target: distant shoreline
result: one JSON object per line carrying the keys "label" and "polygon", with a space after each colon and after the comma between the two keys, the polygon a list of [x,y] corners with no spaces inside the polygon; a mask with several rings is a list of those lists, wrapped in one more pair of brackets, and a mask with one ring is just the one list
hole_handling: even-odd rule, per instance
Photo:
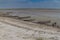
{"label": "distant shoreline", "polygon": [[0,10],[60,10],[60,9],[54,8],[0,8]]}
{"label": "distant shoreline", "polygon": [[56,9],[48,8],[0,8],[0,10],[17,10],[21,11],[19,10],[23,11],[27,11],[38,12],[59,12],[60,14],[60,9]]}

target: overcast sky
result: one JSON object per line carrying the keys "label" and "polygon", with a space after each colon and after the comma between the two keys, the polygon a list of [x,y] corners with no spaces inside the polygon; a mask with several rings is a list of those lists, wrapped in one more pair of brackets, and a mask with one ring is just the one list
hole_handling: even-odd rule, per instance
{"label": "overcast sky", "polygon": [[60,8],[60,0],[0,0],[0,8]]}

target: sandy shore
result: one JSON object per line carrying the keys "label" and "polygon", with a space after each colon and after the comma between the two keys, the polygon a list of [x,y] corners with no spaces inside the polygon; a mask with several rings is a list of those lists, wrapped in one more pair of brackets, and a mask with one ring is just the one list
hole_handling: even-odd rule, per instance
{"label": "sandy shore", "polygon": [[0,31],[1,29],[0,34],[0,40],[36,40],[42,38],[44,39],[42,40],[57,40],[55,39],[60,40],[60,32],[58,32],[60,29],[54,28],[50,26],[51,27],[44,25],[40,25],[33,23],[29,22],[21,21],[14,19],[4,17],[0,17],[1,21],[0,19]]}
{"label": "sandy shore", "polygon": [[[52,26],[43,25],[43,24],[36,24],[37,23],[27,22],[28,21],[18,20],[19,19],[9,18],[9,17],[0,17],[0,40],[60,40],[60,29],[59,28],[53,27]],[[32,18],[35,19],[35,21],[47,21],[47,20],[51,20],[52,22],[57,22],[57,24],[60,26],[60,18],[57,17],[55,16],[54,17],[47,16],[47,13],[48,15],[54,15],[54,13],[56,13],[56,12],[37,12],[37,11],[35,12],[35,11],[24,11],[24,10],[17,10],[18,11],[14,10],[12,11],[12,10],[9,10],[7,11],[6,9],[5,11],[4,10],[2,11],[2,10],[0,10],[0,14],[9,13],[10,16],[14,15],[13,16],[19,16],[19,17],[23,17],[23,16],[31,16]],[[42,14],[42,13],[44,13]],[[38,14],[40,14],[38,15]],[[4,11],[4,12],[3,11]],[[45,13],[45,14],[44,14]],[[48,13],[49,13],[49,14]],[[50,13],[51,13],[51,14]],[[53,13],[53,14],[52,13]],[[36,15],[37,14],[37,15]],[[56,14],[55,14],[56,15]]]}

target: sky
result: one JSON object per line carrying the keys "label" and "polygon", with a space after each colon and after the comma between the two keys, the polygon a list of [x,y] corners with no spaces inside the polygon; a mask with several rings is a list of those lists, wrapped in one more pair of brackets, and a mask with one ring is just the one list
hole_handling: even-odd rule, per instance
{"label": "sky", "polygon": [[60,6],[60,0],[0,0],[0,8],[58,8],[59,10]]}

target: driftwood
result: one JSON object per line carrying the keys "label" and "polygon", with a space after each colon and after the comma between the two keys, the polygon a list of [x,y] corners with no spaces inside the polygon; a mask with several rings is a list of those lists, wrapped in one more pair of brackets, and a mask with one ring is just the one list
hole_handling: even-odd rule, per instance
{"label": "driftwood", "polygon": [[[50,25],[47,23],[51,23],[51,20],[47,20],[49,21],[42,21],[34,22],[32,23],[43,24],[49,26],[60,28],[60,26],[56,24],[58,23],[55,22]],[[31,18],[31,16],[22,17],[16,16],[7,16],[9,15],[3,17],[8,17],[20,19],[25,19],[23,21],[26,21],[31,22],[35,20],[36,19],[26,19],[27,18]]]}
{"label": "driftwood", "polygon": [[48,21],[40,21],[34,23],[41,24],[46,24],[52,22],[50,20]]}
{"label": "driftwood", "polygon": [[26,21],[31,22],[35,20],[36,19],[26,19],[22,21]]}

